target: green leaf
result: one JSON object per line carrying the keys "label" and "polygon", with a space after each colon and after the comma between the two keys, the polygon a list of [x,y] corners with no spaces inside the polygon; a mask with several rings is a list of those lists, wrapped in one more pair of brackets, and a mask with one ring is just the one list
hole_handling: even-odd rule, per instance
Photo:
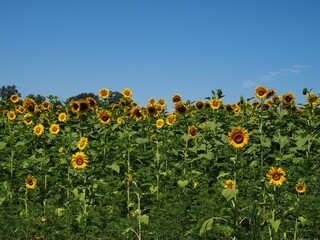
{"label": "green leaf", "polygon": [[225,176],[229,175],[229,173],[226,173],[222,171],[220,171],[218,176],[217,177],[218,182],[219,180],[219,179]]}
{"label": "green leaf", "polygon": [[260,144],[264,147],[268,147],[267,148],[271,147],[271,140],[268,138],[264,139],[264,141]]}
{"label": "green leaf", "polygon": [[139,215],[137,216],[138,220],[139,221],[145,224],[148,224],[149,220],[149,216],[145,214],[143,215]]}
{"label": "green leaf", "polygon": [[151,194],[153,194],[157,192],[158,190],[158,186],[151,186],[150,189]]}
{"label": "green leaf", "polygon": [[6,198],[5,197],[1,197],[0,200],[0,205],[4,202]]}
{"label": "green leaf", "polygon": [[112,163],[114,164],[107,166],[118,173],[120,172],[120,166],[116,163]]}
{"label": "green leaf", "polygon": [[233,198],[235,198],[239,190],[235,188],[233,189],[232,189],[226,188],[228,189],[223,189],[221,193],[226,199],[228,201],[232,199]]}
{"label": "green leaf", "polygon": [[275,221],[271,220],[270,222],[272,226],[275,231],[276,232],[277,232],[281,223],[281,220],[279,219]]}
{"label": "green leaf", "polygon": [[201,237],[203,233],[207,231],[212,229],[213,220],[212,218],[207,220],[203,223],[203,224],[201,228],[199,233]]}
{"label": "green leaf", "polygon": [[149,139],[147,138],[137,138],[136,141],[138,144],[143,144],[149,142]]}
{"label": "green leaf", "polygon": [[188,185],[189,181],[187,180],[179,180],[178,183],[179,186],[183,188]]}
{"label": "green leaf", "polygon": [[5,148],[6,144],[6,142],[0,142],[0,150]]}
{"label": "green leaf", "polygon": [[298,218],[302,225],[304,226],[306,221],[307,221],[307,219],[301,216]]}

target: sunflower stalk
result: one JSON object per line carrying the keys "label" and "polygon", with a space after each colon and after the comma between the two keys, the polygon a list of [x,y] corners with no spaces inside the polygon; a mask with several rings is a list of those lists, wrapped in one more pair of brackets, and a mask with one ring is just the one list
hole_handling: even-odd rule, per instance
{"label": "sunflower stalk", "polygon": [[296,204],[297,206],[297,211],[296,215],[297,214],[295,222],[295,225],[294,236],[293,240],[297,240],[298,226],[299,222],[299,218],[300,202],[300,196],[298,192],[297,196],[297,200]]}

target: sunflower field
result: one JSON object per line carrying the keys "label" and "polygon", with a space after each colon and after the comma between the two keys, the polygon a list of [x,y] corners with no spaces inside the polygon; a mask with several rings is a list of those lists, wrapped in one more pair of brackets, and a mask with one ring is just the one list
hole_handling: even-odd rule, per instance
{"label": "sunflower field", "polygon": [[185,101],[177,94],[170,99],[174,104],[174,110],[168,110],[165,99],[150,99],[147,106],[138,106],[132,98],[132,91],[127,88],[122,91],[122,99],[117,103],[109,104],[106,100],[109,94],[109,89],[100,89],[99,94],[101,105],[91,98],[57,104],[57,98],[51,97],[40,105],[30,98],[20,99],[17,94],[1,101],[0,109],[0,239],[176,239],[275,239],[320,239],[320,173],[319,169],[320,157],[320,104],[319,95],[304,88],[306,103],[296,103],[293,93],[277,95],[276,91],[259,85],[253,94],[254,98],[245,99],[241,97],[236,104],[223,104],[223,92],[219,89],[212,91],[212,96],[195,102]]}

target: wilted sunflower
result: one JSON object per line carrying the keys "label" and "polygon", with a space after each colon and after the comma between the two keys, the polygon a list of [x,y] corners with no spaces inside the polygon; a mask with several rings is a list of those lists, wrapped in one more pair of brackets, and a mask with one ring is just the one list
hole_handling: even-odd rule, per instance
{"label": "wilted sunflower", "polygon": [[158,104],[162,105],[163,106],[166,104],[166,100],[163,98],[162,98],[158,100]]}
{"label": "wilted sunflower", "polygon": [[109,94],[110,93],[108,89],[101,89],[99,92],[99,96],[103,99],[104,99],[108,98]]}
{"label": "wilted sunflower", "polygon": [[178,94],[176,94],[172,96],[172,102],[175,103],[181,102],[182,100],[181,96]]}
{"label": "wilted sunflower", "polygon": [[250,136],[248,132],[248,131],[241,127],[238,127],[233,129],[228,133],[229,137],[229,144],[236,148],[241,148],[245,146],[248,143]]}
{"label": "wilted sunflower", "polygon": [[103,124],[107,124],[110,123],[112,116],[111,112],[107,111],[109,110],[105,110],[98,113],[98,118],[99,122]]}
{"label": "wilted sunflower", "polygon": [[79,112],[80,108],[79,102],[77,101],[72,100],[70,103],[70,107],[72,112],[75,113]]}
{"label": "wilted sunflower", "polygon": [[88,142],[88,138],[86,137],[81,137],[79,141],[77,147],[80,149],[78,150],[82,150],[87,146]]}
{"label": "wilted sunflower", "polygon": [[124,90],[123,88],[122,94],[124,98],[130,98],[132,96],[132,92],[130,88],[125,88]]}
{"label": "wilted sunflower", "polygon": [[266,87],[262,86],[257,86],[254,93],[255,93],[256,96],[261,99],[262,98],[266,98],[268,93],[268,91]]}
{"label": "wilted sunflower", "polygon": [[38,111],[38,107],[36,103],[33,99],[29,98],[25,98],[23,101],[23,105],[24,109],[25,109],[30,113],[34,113]]}
{"label": "wilted sunflower", "polygon": [[164,125],[164,120],[162,119],[158,119],[156,122],[156,127],[158,128],[162,128]]}
{"label": "wilted sunflower", "polygon": [[32,175],[28,175],[25,181],[25,184],[28,189],[34,189],[36,186],[37,181],[36,180]]}
{"label": "wilted sunflower", "polygon": [[86,154],[82,152],[77,152],[77,153],[72,155],[72,166],[77,169],[83,169],[87,166],[88,162],[88,158]]}
{"label": "wilted sunflower", "polygon": [[89,111],[90,109],[90,103],[86,100],[83,99],[79,101],[79,108],[80,106],[79,110],[81,113],[85,113]]}
{"label": "wilted sunflower", "polygon": [[44,126],[41,124],[39,124],[35,126],[33,130],[33,133],[38,136],[42,135],[42,134],[44,130]]}
{"label": "wilted sunflower", "polygon": [[309,104],[310,102],[312,105],[316,105],[320,100],[318,96],[319,95],[317,95],[313,93],[309,93],[306,98],[306,102]]}
{"label": "wilted sunflower", "polygon": [[8,119],[10,120],[14,120],[16,117],[16,115],[14,111],[9,111],[7,115]]}
{"label": "wilted sunflower", "polygon": [[284,104],[291,104],[293,103],[295,98],[293,94],[290,92],[282,95],[282,100]]}
{"label": "wilted sunflower", "polygon": [[183,115],[187,113],[188,111],[188,107],[186,106],[181,102],[176,102],[174,108],[175,106],[175,111],[180,114]]}
{"label": "wilted sunflower", "polygon": [[269,183],[276,185],[282,185],[285,180],[286,180],[285,176],[286,174],[282,168],[280,168],[272,167],[268,172],[266,175],[268,178]]}
{"label": "wilted sunflower", "polygon": [[191,138],[196,138],[197,134],[197,129],[194,125],[188,128],[188,136]]}
{"label": "wilted sunflower", "polygon": [[50,133],[53,134],[58,134],[60,130],[60,128],[59,124],[52,124],[49,129]]}
{"label": "wilted sunflower", "polygon": [[216,99],[212,99],[210,102],[210,107],[213,109],[219,109],[219,108],[221,105],[222,104],[220,99],[218,98],[214,98]]}
{"label": "wilted sunflower", "polygon": [[226,180],[224,187],[224,188],[233,189],[235,188],[235,181],[233,180]]}
{"label": "wilted sunflower", "polygon": [[18,102],[19,100],[19,96],[17,94],[13,94],[12,96],[11,94],[10,100],[14,103]]}
{"label": "wilted sunflower", "polygon": [[148,100],[148,104],[151,105],[155,105],[156,104],[156,100],[153,98],[151,98]]}
{"label": "wilted sunflower", "polygon": [[28,113],[24,115],[24,120],[25,124],[29,125],[32,124],[33,120],[28,117],[34,116],[32,114]]}
{"label": "wilted sunflower", "polygon": [[296,185],[296,191],[299,193],[304,193],[305,192],[307,187],[305,183],[301,183],[299,181]]}
{"label": "wilted sunflower", "polygon": [[67,114],[65,113],[60,113],[58,117],[58,121],[63,122],[65,122],[67,118]]}
{"label": "wilted sunflower", "polygon": [[177,118],[175,114],[169,114],[166,119],[166,121],[167,125],[171,125],[170,126],[174,124],[175,123]]}
{"label": "wilted sunflower", "polygon": [[45,101],[43,103],[42,101],[41,107],[45,110],[50,110],[51,107],[49,102]]}
{"label": "wilted sunflower", "polygon": [[142,119],[143,117],[142,112],[141,114],[140,108],[139,106],[135,106],[131,111],[131,115],[136,119]]}
{"label": "wilted sunflower", "polygon": [[203,109],[204,107],[204,102],[200,100],[196,101],[194,105],[197,110]]}

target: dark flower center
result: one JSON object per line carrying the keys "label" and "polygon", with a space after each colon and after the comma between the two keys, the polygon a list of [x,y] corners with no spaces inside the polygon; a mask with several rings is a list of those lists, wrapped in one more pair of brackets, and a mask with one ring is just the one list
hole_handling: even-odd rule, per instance
{"label": "dark flower center", "polygon": [[244,140],[244,138],[242,134],[240,133],[238,134],[234,137],[234,141],[239,144],[240,142],[241,144]]}
{"label": "dark flower center", "polygon": [[277,181],[278,180],[280,180],[281,176],[282,175],[277,173],[275,174],[274,174],[272,178]]}

